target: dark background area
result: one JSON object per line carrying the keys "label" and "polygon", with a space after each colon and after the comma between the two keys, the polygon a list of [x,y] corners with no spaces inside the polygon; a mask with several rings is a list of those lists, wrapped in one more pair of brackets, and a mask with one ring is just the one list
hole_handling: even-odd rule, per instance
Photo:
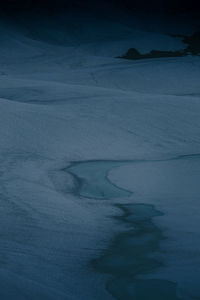
{"label": "dark background area", "polygon": [[53,10],[59,10],[68,9],[69,7],[73,7],[91,9],[101,5],[105,7],[105,4],[111,4],[120,9],[131,10],[157,11],[165,13],[172,12],[172,13],[191,12],[196,12],[200,11],[200,1],[198,0],[162,0],[102,0],[98,2],[94,0],[53,0],[7,0],[0,1],[0,11],[12,11],[27,10],[31,11],[38,10],[48,11]]}

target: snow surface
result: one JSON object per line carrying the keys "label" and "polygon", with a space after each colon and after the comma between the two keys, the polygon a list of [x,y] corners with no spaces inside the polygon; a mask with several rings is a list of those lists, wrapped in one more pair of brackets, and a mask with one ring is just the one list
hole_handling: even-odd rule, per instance
{"label": "snow surface", "polygon": [[[1,181],[0,192],[1,196],[0,209],[1,213],[0,244],[0,298],[4,300],[17,299],[37,300],[42,299],[53,300],[113,299],[104,289],[108,276],[96,273],[88,264],[90,259],[98,257],[115,233],[121,230],[119,224],[109,216],[121,213],[114,205],[115,201],[100,201],[80,198],[73,193],[74,183],[72,176],[64,169],[74,161],[109,159],[116,160],[158,159],[162,160],[180,155],[200,153],[200,79],[200,57],[192,57],[156,59],[135,62],[114,58],[133,46],[144,53],[153,49],[160,50],[173,50],[185,48],[180,38],[173,38],[167,35],[161,20],[157,20],[157,27],[148,30],[138,17],[134,20],[126,19],[119,20],[112,17],[99,17],[81,14],[75,15],[71,14],[60,16],[52,23],[47,19],[27,20],[18,20],[18,24],[1,20],[0,51],[0,170]],[[191,282],[186,273],[200,268],[199,256],[198,201],[198,182],[192,180],[199,176],[198,157],[187,166],[192,172],[188,174],[182,161],[166,162],[142,164],[121,167],[112,174],[112,180],[116,180],[118,185],[140,193],[141,197],[121,200],[126,202],[145,197],[141,201],[157,205],[166,215],[159,218],[159,224],[166,229],[166,235],[170,238],[163,243],[163,258],[166,262],[166,267],[161,270],[159,276],[172,280],[179,280],[180,292],[183,286],[185,295],[200,297],[200,292],[196,281]],[[173,193],[169,195],[165,179],[161,176],[167,170],[167,179],[177,181],[177,185],[172,184]],[[185,187],[186,196],[181,188],[188,180],[195,188],[194,194],[190,194],[191,190]],[[177,247],[181,250],[179,261],[177,257]],[[176,279],[177,272],[184,272],[180,278]],[[147,186],[142,183],[151,180]],[[195,255],[191,250],[196,246]],[[190,224],[189,233],[185,231]]]}
{"label": "snow surface", "polygon": [[133,199],[138,203],[152,203],[161,211],[165,213],[156,223],[162,228],[167,239],[161,243],[161,252],[154,254],[158,258],[165,262],[165,267],[153,272],[154,273],[147,277],[154,278],[160,278],[172,281],[178,283],[179,292],[183,299],[198,299],[200,294],[199,280],[200,276],[200,234],[198,225],[200,212],[199,201],[200,188],[199,184],[200,170],[200,155],[186,156],[164,161],[152,161],[130,164],[111,171],[109,177],[114,183],[133,192],[134,194]]}

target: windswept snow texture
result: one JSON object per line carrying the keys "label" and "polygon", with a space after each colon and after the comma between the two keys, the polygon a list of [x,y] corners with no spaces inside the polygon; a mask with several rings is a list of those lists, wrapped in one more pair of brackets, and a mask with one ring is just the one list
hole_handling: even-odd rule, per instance
{"label": "windswept snow texture", "polygon": [[[132,17],[117,13],[98,14],[73,11],[49,17],[15,16],[12,21],[1,19],[0,34],[0,218],[0,300],[107,300],[116,299],[105,288],[111,275],[95,271],[90,264],[93,259],[101,257],[115,235],[128,229],[112,217],[122,214],[115,204],[131,204],[142,203],[154,206],[165,215],[155,218],[156,226],[165,233],[166,239],[161,242],[159,254],[153,253],[165,264],[154,272],[150,272],[138,280],[156,282],[167,281],[172,292],[177,286],[177,298],[189,300],[200,299],[199,280],[200,261],[199,191],[199,156],[188,156],[184,159],[166,160],[181,155],[200,154],[200,57],[194,56],[129,61],[115,58],[124,54],[131,48],[135,48],[141,53],[147,53],[154,49],[162,51],[177,51],[185,48],[181,38],[172,35],[190,35],[197,30],[198,21],[194,18],[188,23],[186,17],[166,19],[159,16],[132,15]],[[93,187],[100,197],[93,197],[88,191],[87,181],[81,197],[75,192],[78,184],[67,167],[73,168],[75,162],[102,161],[127,161],[129,164],[105,167],[100,164],[94,177],[88,173],[88,181],[95,180]],[[109,177],[116,188],[104,187],[109,194],[108,200],[103,198],[101,182],[96,182],[99,173]]]}

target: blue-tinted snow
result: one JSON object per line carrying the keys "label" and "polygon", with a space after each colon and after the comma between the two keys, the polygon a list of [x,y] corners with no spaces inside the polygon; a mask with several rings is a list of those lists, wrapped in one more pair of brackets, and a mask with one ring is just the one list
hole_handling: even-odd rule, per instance
{"label": "blue-tinted snow", "polygon": [[[166,228],[166,234],[169,238],[162,246],[165,265],[159,273],[149,274],[150,278],[160,278],[178,282],[179,292],[187,299],[191,300],[193,296],[200,297],[198,282],[182,275],[178,278],[177,274],[192,267],[194,271],[200,267],[199,258],[200,246],[196,241],[199,236],[197,217],[199,195],[182,194],[188,179],[192,186],[197,185],[193,179],[198,177],[198,159],[184,168],[184,163],[180,160],[177,166],[161,163],[158,174],[156,166],[152,161],[148,178],[146,174],[149,165],[138,165],[136,175],[132,165],[111,171],[112,179],[118,186],[134,192],[133,197],[99,202],[89,198],[83,199],[73,193],[76,183],[66,169],[73,161],[103,160],[138,161],[145,160],[162,160],[184,154],[199,154],[200,142],[199,93],[200,57],[171,58],[132,62],[113,58],[121,54],[130,47],[136,47],[141,51],[149,51],[154,48],[168,50],[184,48],[180,38],[173,38],[166,33],[166,27],[159,18],[150,28],[139,19],[119,21],[113,17],[97,18],[86,15],[78,16],[71,15],[58,18],[53,24],[46,20],[20,19],[20,26],[1,21],[0,74],[0,172],[1,179],[0,192],[1,225],[0,230],[0,295],[1,299],[58,300],[108,300],[112,298],[105,288],[109,276],[95,272],[88,264],[91,259],[99,257],[115,234],[124,228],[110,216],[120,215],[119,211],[113,204],[121,201],[130,202],[135,201],[134,194],[140,193],[141,201],[155,204],[165,214],[157,220],[160,227]],[[172,172],[174,194],[163,194],[168,188],[163,179],[166,170]],[[179,23],[179,30],[173,27],[169,33],[185,33],[185,24]],[[186,169],[190,178],[180,180]],[[180,251],[180,260],[176,260],[178,243]],[[191,258],[189,265],[184,255]],[[184,224],[183,215],[188,220]],[[172,180],[169,173],[167,178]],[[194,213],[187,213],[191,209]]]}

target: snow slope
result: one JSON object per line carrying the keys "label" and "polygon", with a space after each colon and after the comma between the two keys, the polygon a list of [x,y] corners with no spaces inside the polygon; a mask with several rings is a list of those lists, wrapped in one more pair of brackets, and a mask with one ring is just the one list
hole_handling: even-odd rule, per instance
{"label": "snow slope", "polygon": [[[52,23],[48,19],[26,20],[18,20],[18,26],[7,21],[1,21],[0,72],[0,173],[1,179],[0,192],[1,196],[0,207],[1,216],[0,241],[0,298],[4,300],[17,299],[37,300],[41,299],[54,300],[112,299],[111,295],[106,292],[105,287],[108,276],[96,273],[89,265],[90,259],[98,256],[107,245],[115,233],[122,230],[117,222],[107,216],[121,214],[113,205],[115,201],[98,201],[91,199],[83,199],[72,193],[75,185],[72,176],[64,169],[74,161],[109,159],[120,160],[155,159],[163,159],[179,155],[199,153],[200,141],[199,97],[200,91],[200,61],[199,57],[172,58],[138,61],[126,61],[114,58],[133,46],[144,53],[153,49],[164,50],[181,49],[185,47],[180,38],[172,38],[164,31],[147,31],[138,19],[122,21],[106,17],[94,17],[82,14],[75,15],[71,14],[60,17]],[[134,172],[131,165],[130,170],[118,169],[120,181],[119,185],[127,185],[128,189],[135,191]],[[167,236],[175,235],[175,242],[162,246],[176,248],[176,243],[181,243],[185,247],[186,235],[168,226]],[[167,216],[159,219],[160,227],[171,222]],[[172,209],[173,203],[161,206],[164,213]],[[193,210],[198,204],[198,195],[191,199]],[[177,204],[171,219],[179,218]],[[194,235],[199,233],[196,222],[191,229]],[[172,263],[174,256],[167,253],[166,261]],[[173,277],[170,272],[164,271],[160,276]],[[140,189],[144,173],[137,179]],[[187,276],[180,279],[180,286],[188,280]],[[182,208],[183,213],[189,208],[186,204]],[[151,199],[153,203],[157,204],[152,193]],[[195,295],[198,299],[200,295],[198,290]],[[191,213],[188,217],[189,223],[192,218]],[[127,202],[133,198],[120,200]],[[192,238],[191,245],[196,241]],[[178,262],[175,267],[179,268]]]}

